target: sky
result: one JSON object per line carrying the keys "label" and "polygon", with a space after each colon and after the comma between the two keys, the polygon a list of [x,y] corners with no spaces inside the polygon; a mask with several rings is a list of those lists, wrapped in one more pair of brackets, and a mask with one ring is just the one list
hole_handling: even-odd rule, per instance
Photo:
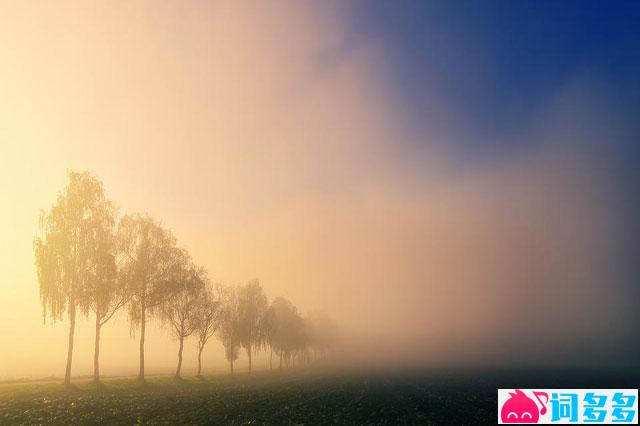
{"label": "sky", "polygon": [[[40,210],[49,207],[65,184],[67,170],[88,170],[100,178],[120,213],[145,212],[163,222],[216,282],[232,284],[259,278],[269,297],[284,295],[305,312],[322,309],[336,319],[347,336],[343,356],[381,362],[530,364],[627,363],[640,355],[638,274],[640,189],[637,112],[640,108],[640,6],[637,2],[465,1],[354,1],[340,2],[55,2],[0,2],[0,181],[0,378],[62,376],[66,351],[67,321],[43,324],[32,246]],[[137,346],[124,313],[103,329],[101,370],[107,375],[136,372]],[[146,351],[149,373],[172,370],[178,345],[154,322]],[[73,374],[91,373],[93,337],[89,319],[78,327]],[[205,369],[225,369],[220,343],[214,341],[205,352]],[[194,341],[187,345],[185,369],[195,368]]]}

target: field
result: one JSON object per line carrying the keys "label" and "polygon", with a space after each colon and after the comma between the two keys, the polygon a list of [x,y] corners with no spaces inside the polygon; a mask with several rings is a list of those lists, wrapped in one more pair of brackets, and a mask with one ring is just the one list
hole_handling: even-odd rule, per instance
{"label": "field", "polygon": [[351,372],[323,369],[297,369],[290,371],[258,372],[234,376],[188,377],[180,381],[167,377],[150,379],[142,386],[132,379],[106,380],[100,387],[90,383],[80,383],[68,390],[59,383],[0,385],[0,424],[254,424],[490,424],[496,421],[496,388],[504,387],[633,387],[640,383],[638,375],[588,370],[503,370],[360,372]]}

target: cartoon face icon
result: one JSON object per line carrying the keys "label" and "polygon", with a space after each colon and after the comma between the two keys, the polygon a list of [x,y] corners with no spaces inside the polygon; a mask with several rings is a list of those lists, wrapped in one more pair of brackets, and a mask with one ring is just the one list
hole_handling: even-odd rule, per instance
{"label": "cartoon face icon", "polygon": [[516,389],[515,392],[509,392],[510,397],[504,404],[501,410],[501,419],[503,423],[537,423],[539,419],[539,414],[546,414],[546,408],[540,399],[540,396],[545,396],[548,402],[548,395],[543,392],[534,392],[534,395],[542,407],[540,413],[537,405],[532,399],[528,397],[520,390]]}

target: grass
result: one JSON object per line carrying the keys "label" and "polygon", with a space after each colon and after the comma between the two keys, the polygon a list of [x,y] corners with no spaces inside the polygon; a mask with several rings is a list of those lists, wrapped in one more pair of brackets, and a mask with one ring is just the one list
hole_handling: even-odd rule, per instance
{"label": "grass", "polygon": [[312,424],[462,424],[495,423],[497,387],[630,387],[639,380],[637,375],[586,370],[405,371],[392,372],[352,372],[316,369],[297,369],[289,371],[259,372],[238,374],[233,378],[227,375],[208,376],[203,378],[187,377],[179,381],[169,377],[154,377],[141,384],[134,379],[109,379],[99,386],[90,382],[76,384],[69,389],[58,383],[34,384],[13,384],[0,386],[0,424]]}

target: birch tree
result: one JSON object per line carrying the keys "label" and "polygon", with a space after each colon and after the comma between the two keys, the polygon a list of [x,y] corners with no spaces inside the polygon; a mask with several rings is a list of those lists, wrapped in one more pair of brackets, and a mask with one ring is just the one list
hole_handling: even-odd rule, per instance
{"label": "birch tree", "polygon": [[67,186],[59,193],[56,201],[49,211],[42,211],[40,219],[40,233],[34,240],[35,259],[44,319],[50,317],[54,322],[62,319],[64,313],[68,313],[69,321],[68,346],[64,383],[70,385],[76,315],[79,308],[85,311],[88,309],[89,301],[87,288],[101,267],[98,261],[101,248],[113,225],[113,206],[105,197],[102,182],[88,172],[69,172]]}
{"label": "birch tree", "polygon": [[274,305],[270,305],[265,312],[261,322],[261,331],[263,338],[263,343],[269,347],[269,368],[273,370],[273,363],[274,341],[277,329],[277,320],[275,310],[273,306]]}
{"label": "birch tree", "polygon": [[220,294],[214,296],[214,291],[208,283],[207,283],[202,297],[197,305],[195,314],[196,318],[196,333],[198,340],[198,361],[197,376],[200,377],[202,370],[202,353],[206,344],[209,340],[218,330],[221,324],[223,309]]}
{"label": "birch tree", "polygon": [[238,288],[238,318],[239,322],[238,326],[239,340],[241,345],[246,351],[249,363],[249,373],[251,373],[252,367],[252,359],[253,351],[263,343],[263,335],[261,326],[263,318],[268,308],[268,304],[266,296],[258,280],[254,280]]}
{"label": "birch tree", "polygon": [[132,331],[138,330],[140,334],[139,347],[139,368],[138,379],[144,382],[145,366],[145,340],[146,324],[149,316],[156,314],[160,306],[171,298],[179,289],[172,275],[180,265],[180,261],[183,254],[176,246],[176,241],[172,234],[149,216],[129,215],[122,218],[119,225],[118,234],[119,249],[125,258],[121,273],[127,284],[127,288],[130,294],[129,313]]}
{"label": "birch tree", "polygon": [[106,239],[96,256],[95,269],[91,280],[89,281],[86,295],[88,299],[87,309],[94,313],[95,319],[94,367],[94,381],[99,382],[100,378],[99,360],[101,329],[114,315],[117,311],[125,306],[129,300],[129,294],[126,287],[126,283],[119,277],[116,261],[114,236],[112,235]]}
{"label": "birch tree", "polygon": [[220,338],[225,350],[225,357],[230,364],[230,370],[232,376],[234,373],[234,363],[238,358],[240,346],[239,323],[238,301],[236,288],[231,286],[223,286],[221,289],[223,307],[222,312],[220,328]]}
{"label": "birch tree", "polygon": [[198,307],[204,297],[205,291],[205,271],[201,268],[197,268],[192,262],[188,255],[185,252],[174,269],[172,278],[175,282],[176,291],[173,296],[160,306],[159,313],[162,321],[169,329],[172,335],[179,341],[178,360],[175,376],[179,380],[183,359],[184,340],[196,331],[198,327]]}

